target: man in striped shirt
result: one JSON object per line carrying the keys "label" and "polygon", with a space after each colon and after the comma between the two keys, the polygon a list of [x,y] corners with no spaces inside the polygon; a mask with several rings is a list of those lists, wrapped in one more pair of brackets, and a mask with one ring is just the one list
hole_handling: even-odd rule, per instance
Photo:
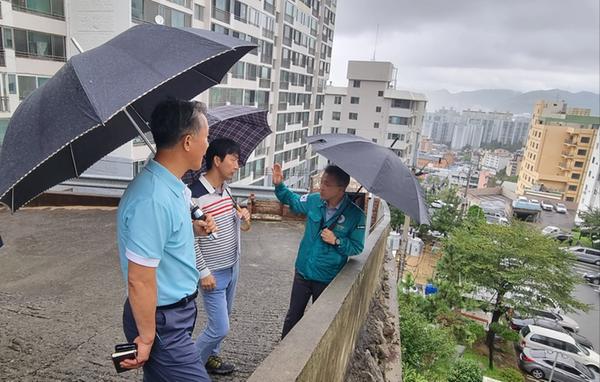
{"label": "man in striped shirt", "polygon": [[219,138],[211,142],[206,154],[206,163],[207,171],[189,186],[196,204],[206,213],[211,215],[219,229],[219,238],[197,237],[195,243],[196,265],[200,273],[200,284],[204,305],[208,320],[206,328],[196,341],[196,347],[208,372],[214,374],[228,374],[236,370],[232,363],[223,362],[219,356],[221,342],[229,332],[229,319],[232,309],[239,272],[240,246],[240,229],[249,223],[250,215],[247,209],[236,208],[237,204],[232,200],[230,191],[225,182],[231,180],[239,167],[238,159],[241,147],[231,139]]}

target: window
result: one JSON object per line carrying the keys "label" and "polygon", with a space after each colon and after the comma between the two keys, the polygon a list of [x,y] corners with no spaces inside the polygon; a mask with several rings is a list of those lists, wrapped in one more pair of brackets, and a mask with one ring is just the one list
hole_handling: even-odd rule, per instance
{"label": "window", "polygon": [[377,106],[376,108],[376,112],[381,112],[381,106]]}
{"label": "window", "polygon": [[57,18],[64,19],[64,0],[12,0],[13,9],[24,11]]}
{"label": "window", "polygon": [[272,14],[274,14],[274,4],[275,0],[264,0],[263,7],[264,10]]}
{"label": "window", "polygon": [[3,45],[5,49],[13,49],[13,32],[12,28],[2,28],[3,41]]}
{"label": "window", "polygon": [[378,91],[378,96],[381,97],[384,95],[384,91]]}
{"label": "window", "polygon": [[574,167],[578,168],[582,168],[584,163],[585,162],[577,161],[574,163]]}
{"label": "window", "polygon": [[336,111],[332,112],[332,120],[339,121],[341,118],[341,112],[334,112]]}
{"label": "window", "polygon": [[204,7],[198,4],[194,4],[194,16],[196,20],[198,20],[202,21],[204,18]]}
{"label": "window", "polygon": [[337,135],[338,131],[338,128],[333,128],[333,127],[329,130],[331,130],[331,133],[336,133]]}
{"label": "window", "polygon": [[350,103],[353,104],[359,104],[359,97],[351,97]]}
{"label": "window", "polygon": [[335,96],[334,99],[334,104],[341,104],[342,102],[342,97],[340,96]]}
{"label": "window", "polygon": [[580,174],[578,173],[574,173],[571,175],[571,179],[580,179]]}
{"label": "window", "polygon": [[236,0],[234,4],[234,11],[235,19],[242,22],[246,23],[247,21],[247,5],[241,2]]}
{"label": "window", "polygon": [[391,107],[394,108],[399,108],[410,109],[411,103],[411,101],[409,100],[397,99],[393,99],[391,103]]}
{"label": "window", "polygon": [[347,134],[356,135],[356,129],[350,128],[347,129]]}
{"label": "window", "polygon": [[355,88],[360,88],[361,81],[359,80],[353,80],[352,86]]}
{"label": "window", "polygon": [[578,149],[577,154],[579,156],[585,156],[587,154],[587,150],[583,149]]}
{"label": "window", "polygon": [[47,82],[50,78],[48,77],[37,77],[37,87],[40,87]]}
{"label": "window", "polygon": [[216,19],[228,23],[230,22],[230,0],[213,0],[212,7],[212,16]]}
{"label": "window", "polygon": [[232,77],[235,78],[243,79],[244,77],[244,62],[238,61],[231,69]]}
{"label": "window", "polygon": [[388,122],[391,124],[400,125],[408,125],[409,123],[409,118],[405,117],[393,116],[389,116]]}
{"label": "window", "polygon": [[358,113],[351,113],[353,112],[349,113],[349,117],[347,117],[351,120],[357,120],[358,118]]}
{"label": "window", "polygon": [[379,128],[379,122],[375,122],[373,127],[375,128]]}
{"label": "window", "polygon": [[182,12],[172,9],[170,11],[170,16],[171,24],[169,24],[173,27],[185,27],[186,25],[186,14]]}
{"label": "window", "polygon": [[246,79],[249,80],[255,81],[257,77],[257,65],[248,63],[246,65]]}
{"label": "window", "polygon": [[581,137],[580,142],[581,143],[589,143],[590,141],[590,137]]}
{"label": "window", "polygon": [[23,76],[19,75],[18,78],[19,97],[21,100],[25,98],[32,92],[36,89],[37,85],[36,77],[32,76]]}
{"label": "window", "polygon": [[8,90],[9,94],[17,94],[17,88],[16,83],[17,83],[15,74],[8,74]]}
{"label": "window", "polygon": [[577,186],[575,185],[569,185],[568,188],[569,191],[577,191]]}
{"label": "window", "polygon": [[566,197],[565,199],[566,201],[570,201],[570,202],[574,201],[574,198],[572,197]]}

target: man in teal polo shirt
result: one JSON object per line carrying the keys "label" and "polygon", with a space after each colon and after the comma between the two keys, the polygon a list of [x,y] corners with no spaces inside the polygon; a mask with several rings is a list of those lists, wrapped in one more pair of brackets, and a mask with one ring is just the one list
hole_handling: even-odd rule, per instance
{"label": "man in teal polo shirt", "polygon": [[307,303],[312,296],[313,304],[327,286],[343,268],[349,257],[360,254],[364,246],[365,215],[362,210],[350,200],[345,191],[350,181],[350,176],[337,166],[329,165],[324,171],[320,185],[320,192],[299,196],[288,189],[283,182],[283,177],[280,164],[274,164],[273,169],[273,181],[277,198],[295,213],[306,215],[305,231],[299,249],[295,264],[295,273],[289,306],[282,332],[282,339],[303,316]]}
{"label": "man in teal polo shirt", "polygon": [[124,331],[128,341],[136,343],[138,348],[137,359],[124,361],[120,364],[126,368],[144,367],[144,381],[210,381],[193,343],[191,336],[195,322],[197,289],[199,274],[195,266],[194,233],[201,234],[215,230],[214,222],[211,217],[205,222],[191,222],[189,190],[180,179],[188,169],[199,170],[208,145],[208,125],[203,104],[196,102],[169,100],[158,104],[152,114],[150,126],[157,149],[157,154],[129,185],[120,202],[117,215],[117,228],[118,244],[121,267],[126,284],[128,297],[124,305],[123,321]]}

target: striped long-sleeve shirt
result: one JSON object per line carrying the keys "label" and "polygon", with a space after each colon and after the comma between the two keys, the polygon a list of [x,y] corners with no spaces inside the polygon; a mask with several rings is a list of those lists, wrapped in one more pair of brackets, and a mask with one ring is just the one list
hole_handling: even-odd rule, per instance
{"label": "striped long-sleeve shirt", "polygon": [[195,240],[196,266],[200,272],[200,277],[203,278],[209,275],[214,271],[231,267],[239,260],[240,252],[240,221],[229,194],[223,190],[216,190],[202,174],[200,178],[189,186],[192,192],[192,197],[203,212],[209,214],[213,217],[218,228],[218,238],[213,240],[205,236],[198,236]]}

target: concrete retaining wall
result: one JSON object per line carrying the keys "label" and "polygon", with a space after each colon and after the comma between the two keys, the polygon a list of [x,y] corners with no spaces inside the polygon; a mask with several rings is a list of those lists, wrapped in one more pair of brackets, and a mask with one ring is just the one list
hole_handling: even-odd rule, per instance
{"label": "concrete retaining wall", "polygon": [[385,210],[384,215],[367,239],[363,253],[359,256],[351,259],[346,266],[323,293],[315,304],[309,308],[304,317],[256,370],[248,380],[249,382],[322,381],[333,382],[342,381],[345,376],[348,360],[352,354],[359,332],[366,318],[370,303],[379,284],[385,255],[387,237],[389,233],[390,214],[385,202],[379,205]]}

